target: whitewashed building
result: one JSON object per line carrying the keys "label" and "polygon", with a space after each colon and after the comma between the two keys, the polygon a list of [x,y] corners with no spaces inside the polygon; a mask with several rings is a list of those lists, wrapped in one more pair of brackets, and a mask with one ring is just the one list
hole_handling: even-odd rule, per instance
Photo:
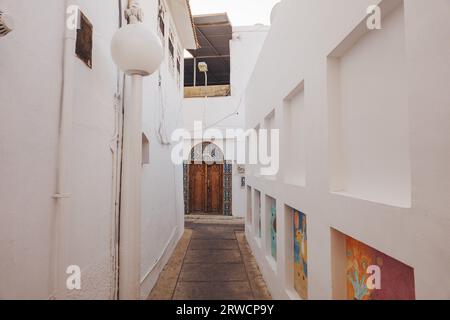
{"label": "whitewashed building", "polygon": [[[111,40],[116,31],[126,23],[124,12],[129,1],[48,0],[42,1],[2,0],[0,9],[14,21],[13,31],[0,39],[0,299],[65,299],[114,299],[119,297],[118,275],[121,168],[123,113],[129,106],[131,82],[116,67],[111,57]],[[171,149],[167,136],[183,122],[180,115],[183,93],[183,50],[197,48],[188,1],[169,0],[140,0],[144,24],[159,36],[163,44],[164,60],[159,70],[145,79],[143,88],[141,206],[140,229],[133,230],[140,237],[140,259],[133,262],[139,271],[140,293],[124,298],[146,298],[184,229],[182,186],[182,166],[173,165],[170,157]],[[67,266],[79,266],[82,276],[81,290],[67,291]],[[74,5],[81,12],[79,30],[66,29],[73,21]]]}
{"label": "whitewashed building", "polygon": [[[191,170],[190,164],[185,166],[185,207],[186,213],[211,213],[228,216],[243,217],[245,213],[245,171],[246,167],[244,163],[237,164],[237,157],[236,139],[232,135],[227,136],[227,130],[234,129],[243,129],[245,125],[245,90],[250,76],[255,65],[269,29],[269,27],[264,25],[244,26],[232,26],[227,13],[194,16],[194,19],[200,46],[198,50],[190,50],[192,57],[186,58],[185,71],[185,97],[183,103],[183,114],[184,128],[191,133],[193,139],[192,146],[210,143],[214,144],[227,161],[218,180],[223,180],[218,189],[223,199],[218,200],[219,208],[208,206],[211,201],[211,194],[215,194],[213,185],[212,192],[203,192],[201,185],[209,182],[203,180],[215,181],[217,177],[211,176],[213,171],[201,166],[198,171]],[[199,71],[198,64],[204,62],[208,65],[207,82],[203,73]],[[196,121],[202,131],[200,137],[194,136],[194,128]],[[195,180],[194,175],[199,172],[206,178]],[[200,188],[199,195],[195,194]]]}
{"label": "whitewashed building", "polygon": [[[192,17],[188,0],[47,0],[43,1],[1,0],[0,5],[0,299],[146,299],[183,234],[186,214],[212,214],[245,217],[245,235],[273,299],[450,299],[450,235],[450,91],[450,25],[448,0],[283,0],[272,11],[272,26],[233,27],[225,13]],[[124,74],[116,65],[114,38],[130,23],[148,29],[155,49],[163,58],[158,70],[142,79],[142,69]],[[269,157],[279,157],[279,170],[268,176],[264,164],[238,164],[227,148],[236,138],[227,138],[227,129],[280,132],[267,140]],[[180,136],[185,145],[220,148],[207,149],[210,160],[225,160],[222,166],[196,161],[197,153],[189,147],[184,164],[173,160],[177,128],[194,136]],[[141,123],[129,129],[134,119]],[[185,59],[186,49],[193,57]]]}
{"label": "whitewashed building", "polygon": [[[450,40],[449,2],[444,0],[376,0],[283,0],[275,11],[273,24],[246,91],[246,128],[280,129],[281,169],[275,176],[261,176],[257,166],[248,173],[247,208],[247,237],[274,299],[449,299],[450,229],[450,97],[448,87],[450,76]],[[381,284],[374,280],[374,288],[363,288],[365,278],[381,272]]]}

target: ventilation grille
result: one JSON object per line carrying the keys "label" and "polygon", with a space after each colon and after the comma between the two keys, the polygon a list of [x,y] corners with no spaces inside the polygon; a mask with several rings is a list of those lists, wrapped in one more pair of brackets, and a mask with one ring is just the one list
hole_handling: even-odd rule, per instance
{"label": "ventilation grille", "polygon": [[6,17],[2,11],[0,11],[0,37],[4,37],[5,36],[12,31],[12,26],[8,26],[6,19]]}

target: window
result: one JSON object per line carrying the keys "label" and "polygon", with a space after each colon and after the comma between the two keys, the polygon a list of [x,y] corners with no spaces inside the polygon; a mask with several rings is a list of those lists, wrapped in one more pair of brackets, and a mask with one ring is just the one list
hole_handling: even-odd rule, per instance
{"label": "window", "polygon": [[176,66],[177,68],[177,79],[178,87],[181,88],[183,84],[182,82],[181,71],[181,54],[180,50],[178,50]]}
{"label": "window", "polygon": [[76,53],[77,57],[81,60],[92,70],[92,62],[93,40],[93,25],[84,14],[80,10],[79,15],[80,13],[80,26],[77,30],[76,45]]}
{"label": "window", "polygon": [[169,52],[171,57],[173,58],[174,56],[174,47],[172,37],[169,40]]}
{"label": "window", "polygon": [[169,34],[169,40],[168,44],[169,52],[169,62],[168,60],[169,66],[169,71],[174,75],[175,54],[174,39],[173,33],[171,31]]}
{"label": "window", "polygon": [[164,45],[165,39],[165,10],[161,0],[159,2],[158,21],[158,32],[163,43]]}

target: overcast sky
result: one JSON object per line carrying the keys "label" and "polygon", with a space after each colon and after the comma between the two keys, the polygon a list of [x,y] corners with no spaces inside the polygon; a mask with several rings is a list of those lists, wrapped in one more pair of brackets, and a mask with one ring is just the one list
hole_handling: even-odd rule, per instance
{"label": "overcast sky", "polygon": [[212,13],[218,13],[227,12],[231,21],[234,26],[251,25],[261,23],[266,25],[270,25],[270,14],[273,7],[280,0],[190,0],[191,7],[193,15]]}

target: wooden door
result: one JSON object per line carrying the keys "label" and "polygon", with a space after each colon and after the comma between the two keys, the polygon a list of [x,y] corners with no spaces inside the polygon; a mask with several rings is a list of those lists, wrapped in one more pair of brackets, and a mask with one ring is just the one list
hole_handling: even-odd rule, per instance
{"label": "wooden door", "polygon": [[191,213],[222,214],[223,192],[223,165],[213,164],[214,165],[198,164],[190,164],[189,182],[190,202],[189,204]]}
{"label": "wooden door", "polygon": [[207,169],[207,213],[220,214],[222,213],[223,186],[223,165],[214,164],[212,165],[208,165],[206,171]]}
{"label": "wooden door", "polygon": [[206,196],[205,187],[205,166],[202,164],[191,164],[190,167],[190,211],[193,213],[201,213],[205,212],[205,194]]}

